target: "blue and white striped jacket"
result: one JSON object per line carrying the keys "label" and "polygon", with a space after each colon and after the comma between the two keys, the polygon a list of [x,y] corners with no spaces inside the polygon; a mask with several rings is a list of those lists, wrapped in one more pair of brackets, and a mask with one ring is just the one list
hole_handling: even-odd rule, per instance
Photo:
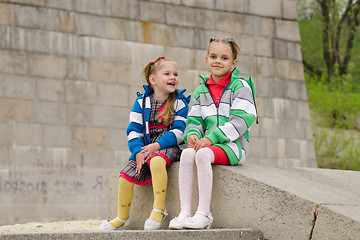
{"label": "blue and white striped jacket", "polygon": [[[145,92],[142,94],[139,93],[131,111],[129,119],[129,124],[127,129],[128,145],[131,155],[129,160],[136,160],[135,155],[143,149],[140,148],[149,144],[150,144],[150,138],[149,123],[151,107],[150,98],[149,96],[152,92],[148,85],[143,85]],[[175,112],[174,116],[174,120],[169,127],[169,131],[162,135],[157,141],[160,145],[161,149],[172,147],[178,144],[181,149],[185,147],[184,140],[184,133],[186,126],[190,97],[185,97],[183,93],[187,90],[183,89],[181,90],[177,90],[178,98],[174,104],[174,108]]]}

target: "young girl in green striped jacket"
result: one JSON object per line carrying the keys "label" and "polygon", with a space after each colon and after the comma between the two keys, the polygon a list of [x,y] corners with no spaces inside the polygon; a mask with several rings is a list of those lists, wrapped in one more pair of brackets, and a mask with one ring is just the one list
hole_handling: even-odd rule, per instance
{"label": "young girl in green striped jacket", "polygon": [[[179,187],[181,211],[178,216],[170,221],[169,228],[174,229],[190,228],[195,229],[210,228],[213,220],[210,210],[210,203],[212,192],[212,185],[213,179],[212,164],[225,165],[238,165],[245,161],[249,143],[249,128],[257,117],[252,79],[245,79],[238,76],[239,70],[235,67],[237,63],[237,55],[241,50],[232,38],[210,38],[208,53],[205,60],[211,74],[209,77],[201,76],[202,82],[193,94],[192,107],[188,116],[184,139],[189,147],[181,153],[179,175]],[[199,196],[199,203],[195,215],[191,217],[191,207],[193,176],[193,169],[196,164],[197,169]]]}

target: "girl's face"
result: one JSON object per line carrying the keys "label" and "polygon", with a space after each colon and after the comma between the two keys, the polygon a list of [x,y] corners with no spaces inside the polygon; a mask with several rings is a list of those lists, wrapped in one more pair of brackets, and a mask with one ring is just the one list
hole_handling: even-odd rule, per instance
{"label": "girl's face", "polygon": [[213,80],[216,82],[220,81],[221,79],[235,67],[237,63],[237,59],[233,59],[233,54],[231,48],[228,44],[220,42],[212,42],[209,48],[208,54],[205,58],[208,68],[212,75]]}
{"label": "girl's face", "polygon": [[163,100],[167,99],[168,95],[176,91],[179,82],[178,77],[177,66],[175,62],[167,61],[163,61],[157,68],[155,74],[149,76],[149,79],[152,87],[154,91],[155,98],[158,100]]}

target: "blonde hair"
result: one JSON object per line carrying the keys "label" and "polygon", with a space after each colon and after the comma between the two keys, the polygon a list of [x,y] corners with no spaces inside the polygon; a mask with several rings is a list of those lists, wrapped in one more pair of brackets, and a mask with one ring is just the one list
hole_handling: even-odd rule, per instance
{"label": "blonde hair", "polygon": [[[164,124],[168,126],[173,122],[174,116],[175,115],[174,104],[177,98],[178,98],[178,94],[177,91],[172,92],[174,93],[170,93],[166,101],[166,104],[164,110],[160,113],[159,118],[158,120],[162,122]],[[167,58],[162,56],[157,58],[152,62],[149,62],[145,67],[143,71],[144,76],[147,83],[151,90],[154,91],[149,79],[150,75],[154,75],[161,64],[165,62],[171,62],[176,63],[173,59]]]}
{"label": "blonde hair", "polygon": [[233,38],[227,37],[229,38],[210,38],[209,43],[208,49],[208,53],[209,53],[209,49],[212,43],[215,42],[220,42],[225,44],[229,44],[229,47],[230,45],[232,52],[234,61],[236,58],[237,60],[237,55],[241,52],[240,48],[237,44]]}

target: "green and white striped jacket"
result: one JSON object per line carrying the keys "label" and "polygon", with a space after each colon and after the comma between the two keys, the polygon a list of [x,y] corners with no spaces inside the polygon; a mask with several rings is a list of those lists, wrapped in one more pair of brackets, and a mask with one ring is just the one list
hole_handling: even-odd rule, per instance
{"label": "green and white striped jacket", "polygon": [[205,137],[209,139],[214,145],[222,148],[226,153],[229,159],[230,165],[242,164],[246,160],[246,155],[249,145],[249,128],[255,120],[257,116],[256,108],[253,93],[247,81],[238,75],[240,71],[235,67],[231,75],[231,82],[225,87],[219,102],[218,109],[210,93],[206,83],[210,76],[199,75],[203,81],[193,93],[192,106],[188,116],[187,125],[184,136],[185,142],[189,136],[195,134],[200,138]]}

